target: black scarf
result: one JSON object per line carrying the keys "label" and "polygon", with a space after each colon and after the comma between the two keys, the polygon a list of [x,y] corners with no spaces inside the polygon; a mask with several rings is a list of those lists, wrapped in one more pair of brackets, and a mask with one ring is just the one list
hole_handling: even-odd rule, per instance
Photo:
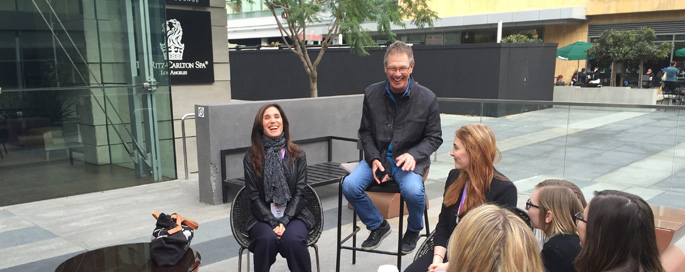
{"label": "black scarf", "polygon": [[272,202],[279,206],[285,206],[291,198],[290,190],[287,181],[284,167],[281,161],[281,149],[285,148],[286,141],[283,133],[277,139],[272,139],[262,134],[262,140],[265,150],[265,158],[263,167],[264,171],[264,179],[266,202],[270,203]]}

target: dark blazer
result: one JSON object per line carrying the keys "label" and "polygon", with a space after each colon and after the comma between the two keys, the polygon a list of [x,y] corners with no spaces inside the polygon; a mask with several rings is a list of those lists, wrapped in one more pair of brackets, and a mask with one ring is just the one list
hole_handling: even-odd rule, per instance
{"label": "dark blazer", "polygon": [[270,203],[266,203],[265,196],[263,174],[262,170],[262,178],[257,178],[252,165],[252,156],[248,151],[244,157],[244,169],[245,185],[251,201],[251,216],[248,220],[246,228],[248,231],[259,221],[264,222],[270,225],[273,229],[280,223],[287,227],[289,221],[293,218],[298,219],[304,222],[308,229],[312,229],[315,224],[315,218],[311,211],[307,210],[307,202],[304,196],[307,179],[307,169],[306,154],[302,150],[299,155],[291,165],[291,155],[286,151],[285,157],[281,160],[284,166],[288,184],[292,198],[288,202],[282,218],[276,219],[271,212]]}
{"label": "dark blazer", "polygon": [[551,272],[574,272],[576,271],[573,265],[573,262],[581,250],[579,237],[576,235],[559,234],[550,238],[544,245],[541,254],[546,271]]}
{"label": "dark blazer", "polygon": [[[485,199],[486,203],[494,204],[506,207],[516,207],[517,201],[517,190],[515,186],[511,181],[501,180],[493,177],[489,189],[485,195]],[[436,226],[434,242],[435,246],[440,246],[447,247],[447,243],[456,225],[456,216],[461,200],[461,195],[455,204],[448,207],[443,203],[439,217],[439,220]],[[460,170],[456,169],[450,170],[450,172],[445,185],[445,193],[449,187],[458,177]],[[461,194],[463,186],[458,192]]]}
{"label": "dark blazer", "polygon": [[430,164],[430,156],[442,143],[442,133],[437,99],[434,93],[427,88],[420,85],[412,78],[409,87],[409,93],[397,99],[397,107],[390,96],[386,91],[386,81],[375,83],[366,88],[364,97],[362,118],[359,130],[360,141],[363,148],[366,162],[370,165],[374,159],[379,159],[387,170],[390,164],[387,159],[386,153],[392,140],[392,154],[393,158],[405,153],[411,154],[416,161],[415,173],[423,175]]}

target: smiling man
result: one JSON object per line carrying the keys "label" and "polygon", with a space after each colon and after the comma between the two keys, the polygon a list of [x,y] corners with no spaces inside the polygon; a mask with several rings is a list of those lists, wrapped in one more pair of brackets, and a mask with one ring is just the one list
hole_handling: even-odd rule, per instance
{"label": "smiling man", "polygon": [[391,228],[364,191],[373,183],[387,182],[391,176],[399,184],[402,196],[406,202],[409,215],[407,231],[402,240],[402,250],[405,254],[413,251],[423,226],[422,217],[425,205],[425,196],[422,178],[430,165],[430,156],[442,144],[440,118],[437,99],[434,93],[427,88],[416,83],[411,76],[414,66],[414,60],[412,48],[399,40],[387,48],[384,59],[384,64],[387,80],[366,87],[359,135],[365,158],[343,182],[343,193],[354,208],[361,220],[371,232],[369,236],[362,244],[362,249],[375,249],[390,232]]}

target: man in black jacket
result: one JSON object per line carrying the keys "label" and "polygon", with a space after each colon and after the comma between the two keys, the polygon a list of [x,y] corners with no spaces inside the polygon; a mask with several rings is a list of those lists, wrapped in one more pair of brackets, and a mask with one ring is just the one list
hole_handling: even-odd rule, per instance
{"label": "man in black jacket", "polygon": [[387,47],[384,62],[387,80],[370,85],[365,91],[361,124],[359,130],[360,141],[366,157],[343,182],[343,194],[355,209],[361,220],[371,232],[369,236],[362,244],[363,249],[375,249],[390,232],[390,227],[363,190],[375,182],[380,184],[387,181],[391,176],[399,184],[401,192],[406,202],[409,215],[407,231],[402,240],[402,250],[405,254],[411,252],[415,248],[419,233],[423,228],[422,216],[425,206],[425,196],[422,178],[430,164],[430,156],[442,143],[440,118],[437,99],[433,92],[415,82],[411,77],[414,65],[412,48],[399,41]]}

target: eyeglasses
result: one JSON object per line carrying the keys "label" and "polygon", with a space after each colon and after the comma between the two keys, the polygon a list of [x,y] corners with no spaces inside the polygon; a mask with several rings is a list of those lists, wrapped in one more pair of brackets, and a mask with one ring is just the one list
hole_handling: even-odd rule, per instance
{"label": "eyeglasses", "polygon": [[407,73],[410,68],[411,67],[386,67],[386,71],[394,73],[398,71],[401,73]]}
{"label": "eyeglasses", "polygon": [[540,207],[539,206],[532,203],[530,199],[529,198],[526,202],[526,210],[528,210],[532,207],[537,208],[539,209]]}
{"label": "eyeglasses", "polygon": [[579,211],[581,212],[577,212],[574,216],[574,220],[575,219],[577,223],[577,221],[581,221],[587,224],[587,222],[585,218],[583,218],[583,211]]}

